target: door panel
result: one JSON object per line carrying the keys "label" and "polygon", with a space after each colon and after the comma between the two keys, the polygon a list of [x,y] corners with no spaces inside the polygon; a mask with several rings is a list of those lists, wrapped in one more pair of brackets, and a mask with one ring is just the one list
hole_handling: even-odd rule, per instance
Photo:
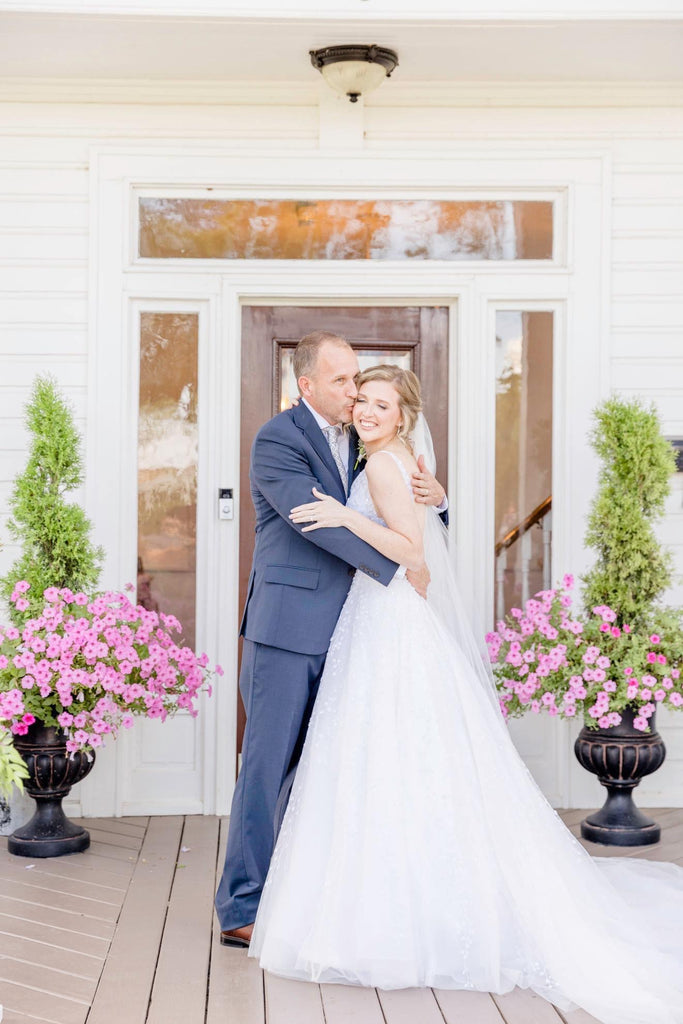
{"label": "door panel", "polygon": [[[242,357],[240,493],[240,609],[244,604],[253,551],[254,511],[249,488],[249,459],[253,440],[260,426],[284,407],[291,384],[283,390],[283,380],[291,353],[301,337],[315,330],[326,330],[346,338],[357,352],[361,363],[396,362],[409,365],[421,378],[424,408],[433,436],[440,482],[447,488],[448,444],[448,309],[444,307],[337,307],[249,306],[242,310]],[[238,714],[238,752],[241,748],[245,717],[240,700]]]}

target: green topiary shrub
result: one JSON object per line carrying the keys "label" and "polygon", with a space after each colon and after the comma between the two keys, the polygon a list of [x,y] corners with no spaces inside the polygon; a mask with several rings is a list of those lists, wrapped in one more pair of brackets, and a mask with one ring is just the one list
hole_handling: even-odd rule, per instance
{"label": "green topiary shrub", "polygon": [[628,622],[635,628],[651,620],[655,603],[671,581],[671,555],[663,550],[654,533],[653,522],[662,515],[675,464],[672,447],[662,435],[658,416],[653,406],[646,407],[637,399],[629,401],[614,397],[603,403],[595,412],[595,425],[591,435],[591,443],[602,462],[597,493],[592,503],[585,540],[587,545],[597,550],[597,561],[584,578],[583,597],[588,614],[594,606],[607,605],[617,612],[617,624]]}
{"label": "green topiary shrub", "polygon": [[[26,424],[31,435],[30,452],[26,470],[16,478],[10,504],[9,534],[21,545],[21,554],[0,582],[0,594],[9,605],[11,621],[20,628],[28,618],[39,615],[43,608],[43,592],[49,586],[74,590],[93,590],[99,578],[103,553],[101,548],[95,548],[90,541],[91,524],[80,507],[66,500],[66,495],[84,481],[79,438],[71,411],[59,392],[56,382],[51,377],[37,377],[26,410]],[[30,582],[30,590],[24,595],[29,607],[21,611],[9,600],[16,583],[22,580]]]}

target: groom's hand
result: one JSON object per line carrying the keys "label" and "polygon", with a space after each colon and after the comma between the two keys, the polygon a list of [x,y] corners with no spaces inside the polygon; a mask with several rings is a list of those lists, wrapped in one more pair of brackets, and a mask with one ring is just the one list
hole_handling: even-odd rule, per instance
{"label": "groom's hand", "polygon": [[416,502],[432,506],[441,506],[446,495],[444,488],[429,471],[425,464],[424,456],[420,455],[418,459],[418,470],[412,474],[411,483]]}
{"label": "groom's hand", "polygon": [[427,595],[427,589],[430,582],[431,575],[425,563],[421,568],[415,571],[411,570],[407,570],[406,577],[408,581],[422,598],[426,599]]}

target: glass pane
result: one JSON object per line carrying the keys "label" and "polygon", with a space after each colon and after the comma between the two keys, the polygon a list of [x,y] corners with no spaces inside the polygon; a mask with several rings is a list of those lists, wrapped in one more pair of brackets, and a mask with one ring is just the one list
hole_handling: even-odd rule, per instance
{"label": "glass pane", "polygon": [[140,198],[139,203],[140,228],[139,255],[145,258],[289,259],[502,260],[552,259],[553,244],[553,203],[545,201],[315,200],[245,200]]}
{"label": "glass pane", "polygon": [[[280,346],[280,411],[291,407],[293,397],[298,396],[298,389],[293,368],[293,347]],[[360,349],[355,349],[361,371],[380,363],[395,364],[404,369],[411,369],[411,350],[382,350]]]}
{"label": "glass pane", "polygon": [[550,545],[551,537],[552,465],[553,314],[549,312],[524,312],[499,310],[496,315],[496,395],[495,522],[496,560],[495,615],[498,620],[512,607],[520,607],[529,596],[551,585]]}
{"label": "glass pane", "polygon": [[184,641],[194,648],[195,633],[197,473],[198,459],[197,389],[198,381],[198,314],[142,313],[140,320],[140,382],[138,448],[138,601],[146,608],[174,614],[184,626]]}

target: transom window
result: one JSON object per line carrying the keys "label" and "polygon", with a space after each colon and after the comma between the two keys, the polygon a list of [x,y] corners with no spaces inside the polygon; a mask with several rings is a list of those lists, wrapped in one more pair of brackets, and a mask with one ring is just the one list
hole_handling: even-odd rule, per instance
{"label": "transom window", "polygon": [[455,200],[247,199],[212,199],[144,197],[139,199],[139,257],[156,259],[345,260],[479,260],[484,261],[553,260],[553,201],[518,200]]}

